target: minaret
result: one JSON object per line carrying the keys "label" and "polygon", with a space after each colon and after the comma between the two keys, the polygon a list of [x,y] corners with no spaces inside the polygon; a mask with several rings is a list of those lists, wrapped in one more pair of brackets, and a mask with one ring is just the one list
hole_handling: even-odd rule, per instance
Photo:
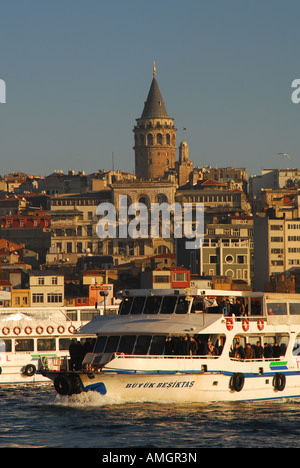
{"label": "minaret", "polygon": [[163,177],[166,170],[175,168],[176,148],[176,129],[174,125],[174,119],[169,117],[156,80],[156,67],[154,61],[153,66],[153,78],[141,117],[136,119],[137,125],[133,128],[135,143],[134,149],[135,153],[135,172],[138,179],[144,179],[148,180]]}

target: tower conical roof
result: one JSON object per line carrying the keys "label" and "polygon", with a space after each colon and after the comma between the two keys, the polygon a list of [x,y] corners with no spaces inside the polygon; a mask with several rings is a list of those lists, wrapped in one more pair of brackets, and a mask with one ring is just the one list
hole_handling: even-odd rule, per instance
{"label": "tower conical roof", "polygon": [[155,76],[154,76],[151,84],[147,99],[144,105],[144,109],[141,118],[168,118],[168,115],[165,104],[162,98]]}

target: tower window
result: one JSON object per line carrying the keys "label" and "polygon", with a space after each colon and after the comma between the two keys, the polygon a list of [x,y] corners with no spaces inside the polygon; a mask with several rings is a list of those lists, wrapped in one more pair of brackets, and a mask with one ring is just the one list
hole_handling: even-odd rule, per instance
{"label": "tower window", "polygon": [[153,136],[150,132],[147,136],[147,144],[149,145],[153,145]]}

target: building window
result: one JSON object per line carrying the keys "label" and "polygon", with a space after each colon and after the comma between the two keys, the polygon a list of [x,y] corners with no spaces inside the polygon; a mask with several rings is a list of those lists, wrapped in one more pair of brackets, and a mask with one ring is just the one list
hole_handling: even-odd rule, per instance
{"label": "building window", "polygon": [[61,303],[62,301],[62,294],[50,293],[48,293],[47,296],[47,302],[50,303]]}
{"label": "building window", "polygon": [[40,285],[44,285],[45,283],[45,279],[43,277],[39,277],[38,280],[38,284]]}
{"label": "building window", "polygon": [[218,262],[218,256],[216,255],[210,255],[209,258],[209,263],[213,264],[217,264]]}
{"label": "building window", "polygon": [[35,303],[44,303],[44,295],[41,293],[33,293],[32,298],[32,302]]}
{"label": "building window", "polygon": [[243,255],[237,255],[237,262],[238,264],[242,264],[246,263],[246,257]]}
{"label": "building window", "polygon": [[58,283],[58,278],[56,277],[52,277],[52,285],[57,285]]}
{"label": "building window", "polygon": [[225,259],[226,263],[233,263],[234,259],[232,255],[227,255]]}
{"label": "building window", "polygon": [[173,281],[178,281],[182,282],[184,281],[188,281],[188,273],[174,273],[173,276]]}
{"label": "building window", "polygon": [[154,276],[154,282],[157,283],[169,283],[170,279],[170,277],[166,275],[163,275],[159,276]]}

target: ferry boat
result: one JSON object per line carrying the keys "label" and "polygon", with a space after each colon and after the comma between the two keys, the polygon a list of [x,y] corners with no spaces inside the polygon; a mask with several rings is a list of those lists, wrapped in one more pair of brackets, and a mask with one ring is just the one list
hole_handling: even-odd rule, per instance
{"label": "ferry boat", "polygon": [[[96,316],[104,313],[103,307],[99,309],[89,307],[75,308],[67,307],[35,308],[31,307],[23,308],[0,308],[0,385],[15,384],[31,384],[44,382],[49,383],[48,379],[38,372],[43,366],[47,365],[47,359],[51,358],[53,363],[60,363],[68,351],[74,337],[74,332],[84,325],[88,323]],[[85,350],[91,344],[88,335],[82,335],[78,341]],[[116,313],[118,306],[107,306],[105,312]]]}
{"label": "ferry boat", "polygon": [[137,400],[187,402],[242,401],[300,397],[300,295],[234,291],[189,289],[185,290],[136,290],[123,292],[118,315],[99,316],[81,328],[75,335],[94,335],[96,339],[93,351],[86,354],[79,370],[71,370],[67,356],[59,367],[51,358],[41,371],[42,375],[52,380],[57,393],[64,395],[92,391],[126,400]]}

